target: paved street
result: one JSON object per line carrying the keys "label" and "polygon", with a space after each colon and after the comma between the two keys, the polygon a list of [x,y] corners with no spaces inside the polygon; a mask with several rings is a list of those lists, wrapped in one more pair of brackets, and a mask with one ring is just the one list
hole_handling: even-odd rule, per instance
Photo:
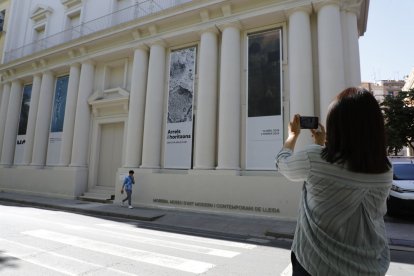
{"label": "paved street", "polygon": [[[197,231],[197,235],[178,233],[163,231],[161,227],[152,228],[150,223],[127,220],[112,220],[60,211],[54,211],[30,207],[0,205],[1,220],[0,237],[0,275],[199,275],[290,275],[289,241],[253,238],[236,238],[232,236],[207,236]],[[393,261],[387,275],[414,275],[414,251],[392,251]]]}

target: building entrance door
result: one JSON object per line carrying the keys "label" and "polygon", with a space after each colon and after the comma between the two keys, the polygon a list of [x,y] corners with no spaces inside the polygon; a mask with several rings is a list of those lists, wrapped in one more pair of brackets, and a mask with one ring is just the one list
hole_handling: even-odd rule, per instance
{"label": "building entrance door", "polygon": [[117,171],[118,168],[122,167],[122,154],[123,144],[124,122],[113,123],[101,124],[101,130],[99,152],[98,164],[97,187],[108,188],[115,188]]}

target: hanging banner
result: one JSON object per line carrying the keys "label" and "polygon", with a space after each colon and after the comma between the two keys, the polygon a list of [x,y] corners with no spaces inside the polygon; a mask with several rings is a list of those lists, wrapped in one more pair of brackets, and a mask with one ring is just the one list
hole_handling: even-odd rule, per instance
{"label": "hanging banner", "polygon": [[62,139],[62,135],[64,120],[66,101],[69,76],[64,76],[57,78],[55,90],[51,120],[51,127],[49,135],[49,140],[47,156],[47,165],[53,165],[58,164],[60,156],[60,151]]}
{"label": "hanging banner", "polygon": [[282,73],[281,30],[275,29],[273,30],[250,34],[248,36],[248,96],[247,103],[248,105],[246,133],[246,169],[255,170],[275,170],[275,165],[274,160],[283,143],[282,91]]}
{"label": "hanging banner", "polygon": [[191,169],[193,132],[193,98],[196,54],[196,46],[188,48],[182,49],[171,52],[170,59],[170,64],[168,104],[168,113],[166,129],[166,139],[164,159],[164,168]]}
{"label": "hanging banner", "polygon": [[17,137],[14,158],[14,164],[22,164],[23,160],[24,150],[26,142],[26,135],[28,119],[31,98],[32,88],[32,84],[28,85],[25,85],[23,89],[22,103],[21,106],[19,124],[18,129],[18,133]]}

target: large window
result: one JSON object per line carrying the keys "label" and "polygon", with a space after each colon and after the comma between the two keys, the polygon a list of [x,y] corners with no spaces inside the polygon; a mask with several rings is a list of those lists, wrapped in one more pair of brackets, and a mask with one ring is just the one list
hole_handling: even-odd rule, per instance
{"label": "large window", "polygon": [[23,95],[21,107],[20,118],[18,130],[18,135],[25,135],[26,133],[30,106],[32,87],[31,83],[30,85],[25,85],[23,89]]}
{"label": "large window", "polygon": [[265,31],[252,33],[247,35],[247,60],[248,65],[247,86],[248,90],[247,97],[246,144],[246,169],[257,170],[274,170],[274,155],[282,144],[283,134],[282,101],[281,65],[282,61],[282,48],[281,29],[274,29]]}
{"label": "large window", "polygon": [[280,59],[280,30],[273,30],[262,33],[251,34],[248,37],[248,116],[251,117],[281,115],[281,88]]}

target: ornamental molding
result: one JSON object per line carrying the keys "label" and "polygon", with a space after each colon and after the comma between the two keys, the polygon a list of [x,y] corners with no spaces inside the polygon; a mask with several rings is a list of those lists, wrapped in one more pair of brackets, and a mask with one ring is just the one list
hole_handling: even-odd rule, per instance
{"label": "ornamental molding", "polygon": [[46,20],[49,15],[53,13],[53,9],[44,5],[36,5],[32,12],[30,17],[34,22],[39,23]]}
{"label": "ornamental molding", "polygon": [[128,114],[129,104],[129,97],[130,93],[122,88],[119,87],[95,92],[89,97],[88,102],[92,109],[92,112],[95,117],[122,115]]}
{"label": "ornamental molding", "polygon": [[74,7],[78,7],[81,6],[83,0],[61,0],[62,6],[63,4],[66,9],[70,9]]}

